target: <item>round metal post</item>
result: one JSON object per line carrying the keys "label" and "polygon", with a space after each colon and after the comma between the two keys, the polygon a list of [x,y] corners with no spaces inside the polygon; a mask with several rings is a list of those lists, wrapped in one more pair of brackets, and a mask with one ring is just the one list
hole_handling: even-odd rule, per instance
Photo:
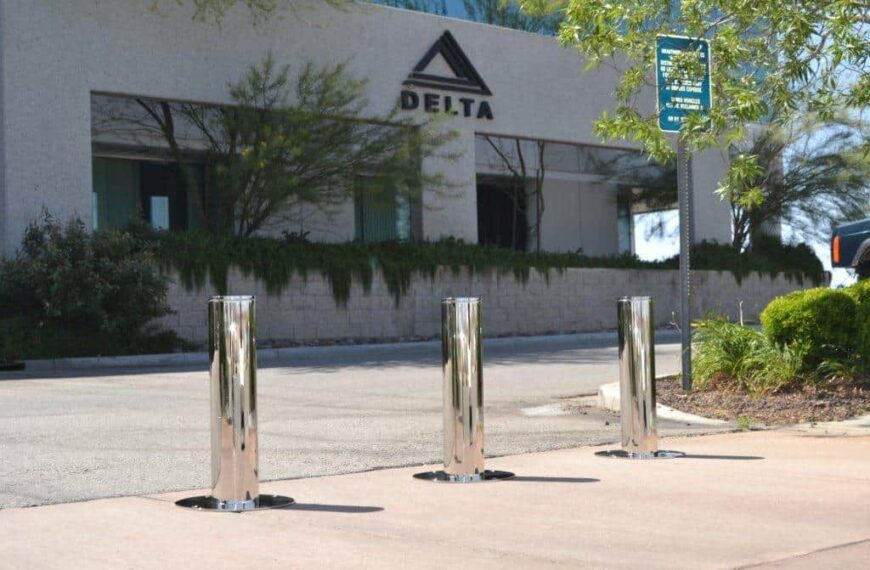
{"label": "round metal post", "polygon": [[416,474],[415,477],[428,480],[464,483],[510,478],[512,473],[484,470],[484,430],[481,302],[480,298],[449,298],[442,300],[442,364],[444,431],[444,471]]}
{"label": "round metal post", "polygon": [[640,459],[678,456],[680,452],[659,451],[656,422],[655,373],[654,351],[655,339],[653,301],[651,297],[624,297],[617,301],[621,426],[622,450],[599,452],[598,455],[625,457]]}
{"label": "round metal post", "polygon": [[177,502],[181,506],[203,509],[237,512],[285,505],[294,502],[290,498],[259,494],[258,460],[256,374],[257,370],[255,300],[254,296],[217,296],[210,298],[208,305],[210,380],[211,455],[212,493],[207,497],[196,497]]}

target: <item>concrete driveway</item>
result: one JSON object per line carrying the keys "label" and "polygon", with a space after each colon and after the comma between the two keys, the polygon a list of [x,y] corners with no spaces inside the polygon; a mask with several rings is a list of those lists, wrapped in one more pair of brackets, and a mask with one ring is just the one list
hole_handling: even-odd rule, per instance
{"label": "concrete driveway", "polygon": [[[0,453],[0,507],[22,506],[206,487],[210,483],[207,372],[200,366],[195,369],[129,369],[0,375]],[[441,459],[440,343],[430,342],[410,344],[297,349],[288,361],[259,369],[260,474],[262,480],[286,479],[437,462]],[[485,385],[487,456],[497,456],[618,441],[618,417],[594,410],[565,415],[555,403],[566,397],[595,393],[599,385],[618,379],[615,340],[585,335],[490,340],[485,344]],[[657,349],[657,372],[677,372],[679,348],[674,335],[662,335]],[[660,422],[661,434],[710,432],[712,428]]]}

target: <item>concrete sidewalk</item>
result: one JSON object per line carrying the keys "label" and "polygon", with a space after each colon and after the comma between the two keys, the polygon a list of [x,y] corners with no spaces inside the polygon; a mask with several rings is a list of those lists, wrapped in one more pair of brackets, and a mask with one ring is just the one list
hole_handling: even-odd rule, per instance
{"label": "concrete sidewalk", "polygon": [[795,432],[771,431],[665,439],[661,447],[689,452],[689,458],[657,461],[627,461],[595,457],[596,448],[576,448],[488,460],[488,467],[516,471],[516,481],[460,486],[422,482],[411,477],[420,467],[267,483],[262,492],[292,495],[299,503],[295,508],[238,515],[191,512],[175,507],[171,501],[193,493],[115,499],[0,511],[0,548],[4,568],[361,568],[746,568],[865,568],[870,557],[870,437],[823,437]]}

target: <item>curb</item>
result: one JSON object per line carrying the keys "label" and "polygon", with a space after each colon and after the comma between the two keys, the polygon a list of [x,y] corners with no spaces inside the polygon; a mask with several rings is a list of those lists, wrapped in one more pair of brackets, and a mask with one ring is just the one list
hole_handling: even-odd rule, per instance
{"label": "curb", "polygon": [[[27,371],[54,371],[88,369],[140,367],[205,366],[209,363],[208,352],[177,353],[99,357],[90,357],[32,360],[24,360]],[[394,350],[397,346],[410,347],[440,346],[441,340],[365,344],[285,347],[281,348],[258,348],[257,353],[258,363],[268,363],[286,360],[303,360],[320,357],[327,351],[330,356],[356,355],[362,353],[374,354]],[[602,331],[585,333],[500,337],[485,339],[484,346],[509,346],[513,344],[522,344],[526,346],[537,344],[544,344],[560,338],[575,338],[579,341],[600,341],[617,343],[617,331]],[[678,334],[668,328],[655,333],[664,341],[678,340]]]}
{"label": "curb", "polygon": [[[730,425],[728,421],[699,416],[683,412],[667,406],[656,403],[656,416],[659,418],[680,422],[712,426],[723,426]],[[620,390],[618,381],[610,384],[605,384],[599,387],[597,398],[597,407],[614,412],[619,412],[621,407],[620,402]],[[667,376],[662,376],[656,379],[665,378]]]}

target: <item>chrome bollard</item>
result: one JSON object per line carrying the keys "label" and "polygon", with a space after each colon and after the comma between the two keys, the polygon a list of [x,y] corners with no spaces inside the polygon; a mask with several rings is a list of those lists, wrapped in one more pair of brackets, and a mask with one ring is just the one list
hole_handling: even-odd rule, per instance
{"label": "chrome bollard", "polygon": [[257,373],[255,298],[251,296],[217,296],[210,298],[208,305],[210,381],[212,492],[210,496],[195,497],[176,502],[179,506],[220,511],[237,512],[284,506],[294,502],[288,497],[259,494],[258,460],[256,371]]}
{"label": "chrome bollard", "polygon": [[447,298],[442,301],[442,364],[444,431],[444,470],[440,471],[415,474],[416,478],[428,480],[467,483],[511,478],[510,472],[484,470],[484,431],[481,305],[480,298]]}
{"label": "chrome bollard", "polygon": [[655,345],[654,316],[654,305],[651,297],[624,297],[617,301],[621,423],[621,450],[597,452],[602,456],[644,459],[678,457],[684,455],[679,452],[659,450],[656,423],[655,374],[654,349]]}

